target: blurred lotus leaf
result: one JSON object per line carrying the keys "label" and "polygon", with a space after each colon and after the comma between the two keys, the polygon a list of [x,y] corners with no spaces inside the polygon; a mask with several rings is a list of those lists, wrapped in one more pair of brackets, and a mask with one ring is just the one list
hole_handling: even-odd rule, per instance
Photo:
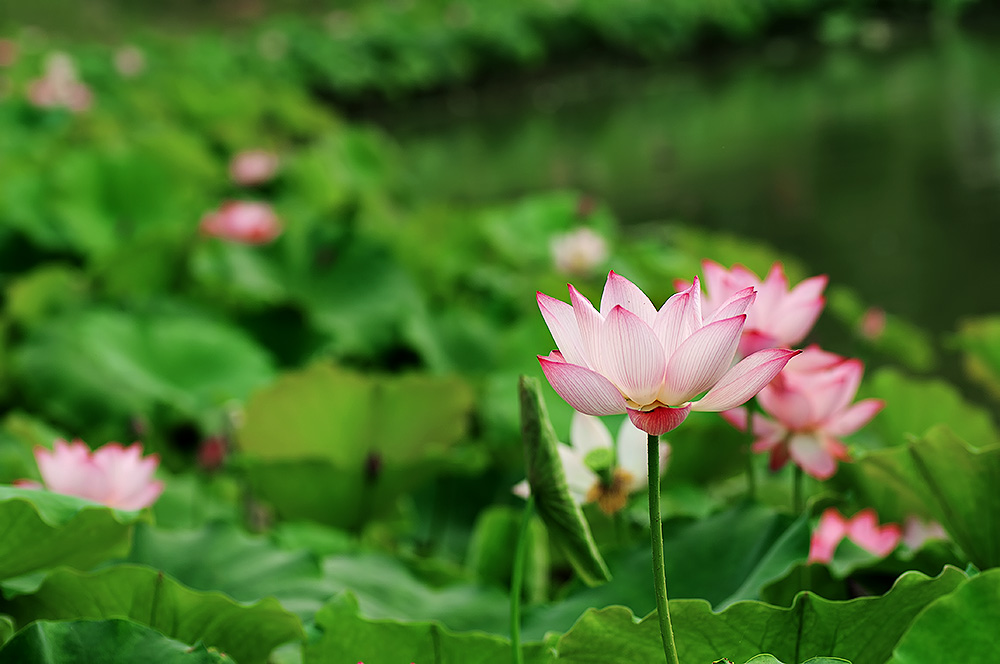
{"label": "blurred lotus leaf", "polygon": [[252,489],[284,518],[306,518],[341,527],[357,528],[368,519],[386,515],[398,497],[443,471],[476,471],[484,461],[481,451],[459,444],[465,437],[472,401],[472,389],[460,378],[415,374],[392,376],[366,375],[319,362],[304,370],[283,375],[273,385],[256,393],[247,404],[245,421],[238,438]]}

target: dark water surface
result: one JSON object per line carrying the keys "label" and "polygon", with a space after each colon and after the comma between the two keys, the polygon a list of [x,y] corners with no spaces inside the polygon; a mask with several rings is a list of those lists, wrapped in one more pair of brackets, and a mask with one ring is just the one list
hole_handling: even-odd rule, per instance
{"label": "dark water surface", "polygon": [[944,34],[894,41],[893,27],[884,25],[867,47],[819,48],[777,38],[757,49],[709,62],[683,62],[655,69],[604,65],[559,73],[523,84],[498,83],[413,102],[374,119],[397,138],[407,164],[426,194],[461,201],[486,201],[568,186],[592,193],[609,203],[626,224],[660,220],[681,221],[759,239],[802,259],[810,269],[852,287],[866,300],[938,332],[951,331],[962,316],[1000,311],[1000,270],[997,263],[1000,214],[1000,39],[987,34]]}

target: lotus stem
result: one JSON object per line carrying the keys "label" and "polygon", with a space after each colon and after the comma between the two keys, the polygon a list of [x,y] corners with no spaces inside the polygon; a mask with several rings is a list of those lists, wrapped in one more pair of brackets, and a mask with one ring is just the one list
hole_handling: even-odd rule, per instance
{"label": "lotus stem", "polygon": [[664,562],[663,541],[660,507],[660,499],[659,436],[650,434],[647,439],[648,455],[648,474],[649,508],[654,589],[656,598],[657,613],[663,646],[667,664],[679,664],[668,607]]}
{"label": "lotus stem", "polygon": [[523,513],[518,535],[513,563],[510,593],[510,623],[512,658],[513,664],[523,664],[523,653],[521,647],[521,621],[520,610],[526,553],[530,524],[534,514],[534,496],[529,494]]}

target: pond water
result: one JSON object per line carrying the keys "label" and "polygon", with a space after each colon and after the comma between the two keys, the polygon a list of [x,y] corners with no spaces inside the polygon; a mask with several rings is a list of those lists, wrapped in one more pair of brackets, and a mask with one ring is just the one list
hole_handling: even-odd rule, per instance
{"label": "pond water", "polygon": [[753,50],[652,69],[628,65],[589,65],[516,83],[501,81],[408,103],[405,107],[366,115],[396,136],[409,170],[426,193],[457,201],[499,200],[524,193],[560,188],[577,188],[606,201],[629,228],[644,222],[679,221],[759,239],[803,260],[810,269],[854,288],[864,299],[940,333],[950,331],[962,316],[1000,311],[1000,270],[997,266],[1000,206],[1000,42],[986,34],[895,35],[893,26],[884,25],[866,47],[817,49],[800,41],[774,39]]}

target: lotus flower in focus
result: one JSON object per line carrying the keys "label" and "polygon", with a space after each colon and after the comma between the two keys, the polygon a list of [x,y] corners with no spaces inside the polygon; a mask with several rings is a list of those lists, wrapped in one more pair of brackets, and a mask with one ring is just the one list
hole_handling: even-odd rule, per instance
{"label": "lotus flower in focus", "polygon": [[696,277],[690,289],[673,295],[658,311],[644,293],[630,281],[611,271],[604,288],[599,311],[570,284],[571,305],[538,292],[536,301],[558,348],[548,356],[538,356],[543,371],[554,390],[577,411],[597,416],[627,413],[635,426],[649,434],[659,435],[678,427],[691,411],[725,411],[746,402],[772,380],[798,351],[783,349],[764,349],[732,366],[746,318],[745,312],[756,296],[752,287],[739,291],[707,317],[702,316],[700,285]]}
{"label": "lotus flower in focus", "polygon": [[589,275],[608,259],[608,248],[606,240],[592,229],[582,227],[568,233],[554,236],[551,241],[550,246],[553,262],[557,271],[563,274],[580,275]]}
{"label": "lotus flower in focus", "polygon": [[862,548],[879,557],[885,557],[898,546],[902,538],[902,529],[896,524],[879,525],[876,513],[871,508],[860,511],[848,520],[836,508],[828,508],[821,516],[820,521],[811,538],[808,562],[830,563],[835,551],[842,540],[846,537]]}
{"label": "lotus flower in focus", "polygon": [[279,164],[278,156],[271,151],[260,149],[239,151],[231,160],[229,166],[229,173],[232,180],[237,184],[243,186],[255,186],[266,182],[272,179],[276,172]]}
{"label": "lotus flower in focus", "polygon": [[21,486],[48,490],[57,493],[79,497],[111,507],[126,510],[136,510],[152,505],[163,491],[163,482],[151,479],[160,462],[157,455],[142,456],[143,447],[139,442],[125,448],[117,443],[109,443],[92,452],[82,441],[76,440],[71,443],[56,439],[52,450],[40,447],[35,449],[35,456],[43,484],[23,480],[16,483]]}
{"label": "lotus flower in focus", "polygon": [[[801,342],[813,327],[825,304],[823,294],[828,278],[822,275],[807,279],[791,289],[781,263],[775,262],[763,281],[752,271],[741,265],[735,265],[730,271],[715,262],[706,260],[703,264],[706,291],[703,306],[706,315],[711,315],[728,301],[735,293],[752,286],[757,292],[757,299],[747,312],[747,318],[737,355],[743,358],[763,348],[794,346]],[[680,280],[675,286],[680,290],[690,285]]]}
{"label": "lotus flower in focus", "polygon": [[[626,506],[629,495],[644,490],[648,484],[647,447],[647,436],[627,419],[623,421],[618,433],[616,446],[608,429],[599,418],[576,412],[572,420],[569,445],[559,444],[557,449],[571,496],[579,505],[595,502],[606,515],[614,514]],[[659,445],[661,474],[665,468],[670,451],[670,446],[662,441]],[[514,494],[527,498],[530,490],[526,479],[514,487]],[[614,464],[601,475],[592,466],[603,465],[605,460],[614,460]]]}
{"label": "lotus flower in focus", "polygon": [[270,205],[262,202],[246,201],[230,201],[225,203],[217,210],[206,214],[201,221],[201,230],[205,234],[227,240],[247,244],[263,244],[270,243],[282,233],[281,223]]}
{"label": "lotus flower in focus", "polygon": [[[757,400],[762,410],[774,419],[755,413],[750,426],[756,439],[751,448],[756,452],[770,452],[770,469],[777,470],[784,466],[790,458],[806,472],[820,480],[828,479],[836,470],[838,460],[849,460],[847,448],[839,438],[857,431],[884,407],[884,401],[877,399],[868,399],[852,404],[863,374],[863,364],[858,359],[847,359],[814,346],[809,347],[790,362],[781,374],[758,394]],[[747,429],[747,414],[744,408],[723,414],[725,418],[740,429]]]}

